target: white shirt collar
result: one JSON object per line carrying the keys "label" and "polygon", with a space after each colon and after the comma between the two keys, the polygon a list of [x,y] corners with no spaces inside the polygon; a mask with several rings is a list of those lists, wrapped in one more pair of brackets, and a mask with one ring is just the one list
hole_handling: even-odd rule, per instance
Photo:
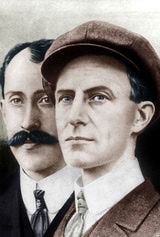
{"label": "white shirt collar", "polygon": [[33,214],[36,210],[35,199],[33,192],[36,188],[38,185],[38,188],[44,190],[45,192],[44,198],[49,212],[51,213],[55,213],[59,211],[59,210],[63,205],[69,197],[73,191],[75,178],[76,179],[78,177],[79,171],[70,167],[66,166],[64,168],[49,176],[37,182],[29,177],[21,168],[20,173],[20,183],[22,196],[26,209],[29,214]]}
{"label": "white shirt collar", "polygon": [[[143,182],[144,178],[142,174],[140,169],[139,164],[136,158],[131,158],[133,159],[125,159],[123,162],[123,166],[122,163],[119,164],[109,172],[103,176],[102,176],[94,181],[83,187],[82,186],[82,177],[79,177],[75,183],[75,196],[77,197],[78,194],[81,190],[83,191],[87,204],[89,212],[94,215],[99,215],[99,214],[107,211],[113,206],[117,203],[125,196],[137,186]],[[76,210],[77,208],[77,199],[76,197]]]}

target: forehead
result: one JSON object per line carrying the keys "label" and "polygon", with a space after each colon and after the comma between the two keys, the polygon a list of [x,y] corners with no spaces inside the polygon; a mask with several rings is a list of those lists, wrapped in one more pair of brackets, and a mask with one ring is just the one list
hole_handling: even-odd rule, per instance
{"label": "forehead", "polygon": [[128,78],[126,70],[126,66],[121,62],[114,58],[110,56],[100,55],[89,55],[87,56],[81,56],[74,59],[67,64],[63,69],[60,75],[59,76],[57,84],[57,90],[60,89],[71,89],[75,90],[77,88],[81,88],[82,90],[86,90],[96,86],[105,86],[116,91],[119,90],[127,93],[128,94],[130,92],[131,88]]}
{"label": "forehead", "polygon": [[29,49],[30,48],[27,48],[21,51],[16,55],[14,57],[9,64],[6,69],[5,76],[5,85],[4,90],[5,94],[8,90],[18,91],[23,91],[27,92],[28,91],[32,91],[42,89],[42,84],[40,68],[41,67],[41,63],[35,63],[31,61],[31,53]]}

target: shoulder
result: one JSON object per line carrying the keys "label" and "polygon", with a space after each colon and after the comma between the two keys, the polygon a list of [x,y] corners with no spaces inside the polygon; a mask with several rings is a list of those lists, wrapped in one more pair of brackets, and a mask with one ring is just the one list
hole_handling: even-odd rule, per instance
{"label": "shoulder", "polygon": [[113,233],[115,233],[115,236],[121,236],[122,233],[124,233],[124,236],[136,236],[134,237],[143,236],[148,237],[152,236],[160,230],[159,226],[160,212],[160,196],[158,192],[157,193],[150,181],[146,179],[146,181],[137,187],[132,191],[118,203],[109,210],[88,232],[96,235],[95,236],[101,235],[102,236],[113,236]]}
{"label": "shoulder", "polygon": [[19,169],[17,169],[13,174],[7,175],[9,174],[5,175],[1,174],[0,177],[0,201],[2,196],[6,196],[7,194],[7,193],[11,196],[13,192],[14,192],[19,189],[20,181],[19,173]]}

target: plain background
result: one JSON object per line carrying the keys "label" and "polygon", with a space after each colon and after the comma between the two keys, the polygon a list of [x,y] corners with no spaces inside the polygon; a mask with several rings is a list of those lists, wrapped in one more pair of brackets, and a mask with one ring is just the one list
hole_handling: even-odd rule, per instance
{"label": "plain background", "polygon": [[[37,40],[43,38],[55,38],[61,34],[84,22],[91,20],[101,20],[110,22],[124,27],[130,30],[141,34],[149,40],[159,55],[160,55],[160,0],[44,0],[0,0],[0,64],[1,64],[5,55],[15,44],[30,41]],[[5,131],[0,115],[0,139],[5,137]]]}

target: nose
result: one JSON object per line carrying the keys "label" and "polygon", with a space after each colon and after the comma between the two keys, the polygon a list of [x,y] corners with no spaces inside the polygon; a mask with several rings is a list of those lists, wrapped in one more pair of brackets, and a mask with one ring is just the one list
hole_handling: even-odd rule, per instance
{"label": "nose", "polygon": [[21,127],[24,131],[25,130],[29,131],[39,129],[41,126],[40,115],[40,111],[39,113],[38,108],[33,107],[35,106],[29,105],[27,107],[26,105],[26,110],[24,114],[24,118],[22,122]]}
{"label": "nose", "polygon": [[82,125],[82,126],[86,126],[86,125],[88,122],[88,117],[85,102],[84,104],[83,98],[81,98],[77,96],[77,97],[76,99],[76,95],[72,104],[71,111],[70,109],[69,122],[70,124],[75,127],[78,127]]}

